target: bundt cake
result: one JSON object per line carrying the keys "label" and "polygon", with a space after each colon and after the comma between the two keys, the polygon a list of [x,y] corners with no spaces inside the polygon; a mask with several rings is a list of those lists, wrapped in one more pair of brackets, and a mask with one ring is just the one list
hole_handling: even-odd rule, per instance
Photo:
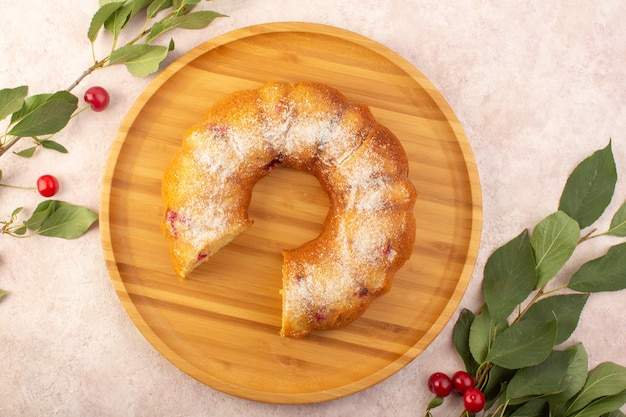
{"label": "bundt cake", "polygon": [[350,323],[366,310],[372,299],[389,290],[393,275],[411,255],[415,236],[415,220],[413,214],[416,192],[408,177],[407,156],[398,139],[375,119],[367,106],[351,103],[340,92],[326,85],[310,82],[288,83],[270,82],[258,89],[237,92],[218,100],[199,124],[186,132],[180,149],[166,169],[162,183],[162,197],[166,207],[162,227],[169,244],[173,269],[181,279],[252,224],[247,212],[254,184],[278,166],[308,171],[315,176],[329,197],[329,210],[321,235],[296,249],[284,251],[281,336],[302,337],[314,329],[332,329]]}

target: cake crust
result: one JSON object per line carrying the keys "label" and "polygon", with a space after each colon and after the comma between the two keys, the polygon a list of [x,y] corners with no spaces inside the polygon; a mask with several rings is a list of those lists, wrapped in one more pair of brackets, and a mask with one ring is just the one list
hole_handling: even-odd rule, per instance
{"label": "cake crust", "polygon": [[247,90],[228,95],[214,104],[201,122],[185,133],[180,151],[175,155],[165,171],[162,182],[162,197],[166,207],[161,227],[169,244],[172,267],[181,280],[253,224],[247,213],[253,188],[257,181],[279,166],[308,171],[316,177],[329,198],[329,210],[321,235],[295,249],[283,251],[282,323],[281,336],[302,337],[316,329],[331,329],[341,327],[360,317],[374,299],[390,289],[394,273],[411,257],[415,236],[415,219],[413,215],[416,192],[408,177],[408,158],[400,142],[391,131],[377,122],[368,107],[350,102],[339,91],[323,84],[310,82],[288,83],[270,82],[256,90]]}

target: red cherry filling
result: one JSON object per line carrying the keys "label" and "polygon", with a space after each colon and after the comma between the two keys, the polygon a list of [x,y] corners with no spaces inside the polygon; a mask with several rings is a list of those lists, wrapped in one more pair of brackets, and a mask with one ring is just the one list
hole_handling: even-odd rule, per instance
{"label": "red cherry filling", "polygon": [[167,208],[166,215],[166,220],[168,223],[170,227],[171,232],[174,237],[177,237],[178,235],[177,229],[175,223],[177,221],[178,217],[178,212],[168,209]]}
{"label": "red cherry filling", "polygon": [[168,208],[165,216],[166,220],[170,227],[171,233],[174,238],[178,238],[179,233],[177,225],[181,224],[185,224],[188,222],[188,218],[183,215],[181,215],[176,211]]}
{"label": "red cherry filling", "polygon": [[283,116],[283,119],[287,119],[286,118],[290,110],[290,107],[289,102],[286,98],[282,97],[284,98],[280,98],[274,109],[274,112]]}
{"label": "red cherry filling", "polygon": [[316,321],[318,323],[326,319],[326,310],[323,308],[321,308],[316,311],[314,316]]}
{"label": "red cherry filling", "polygon": [[201,252],[203,253],[199,253],[197,258],[197,262],[199,262],[205,259],[209,256],[209,253],[207,253]]}
{"label": "red cherry filling", "polygon": [[224,140],[226,137],[227,133],[229,129],[229,126],[224,124],[213,124],[208,127],[208,131],[209,130],[213,133],[214,139],[219,140]]}
{"label": "red cherry filling", "polygon": [[392,261],[395,257],[397,253],[397,251],[390,245],[392,244],[387,244],[387,245],[383,251],[383,254],[387,260]]}
{"label": "red cherry filling", "polygon": [[263,170],[268,172],[274,168],[275,166],[280,164],[283,162],[283,158],[282,154],[279,154],[276,158],[267,163],[263,166]]}

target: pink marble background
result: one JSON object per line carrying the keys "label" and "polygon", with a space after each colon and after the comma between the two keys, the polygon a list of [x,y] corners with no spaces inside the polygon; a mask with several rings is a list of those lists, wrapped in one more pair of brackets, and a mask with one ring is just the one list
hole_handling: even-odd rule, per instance
{"label": "pink marble background", "polygon": [[[578,162],[611,140],[620,175],[615,198],[600,226],[607,228],[611,216],[626,197],[626,4],[622,1],[567,1],[397,0],[390,2],[359,0],[301,2],[297,0],[218,0],[201,4],[230,16],[199,32],[175,32],[177,49],[168,62],[211,37],[248,25],[279,21],[305,21],[333,25],[363,34],[398,52],[425,74],[447,99],[467,133],[478,165],[483,196],[483,232],[476,270],[460,306],[475,310],[481,303],[481,275],[486,259],[494,249],[555,210],[564,181]],[[229,396],[197,382],[169,363],[144,339],[124,311],[110,283],[101,249],[99,233],[96,227],[78,241],[38,238],[19,240],[0,235],[0,287],[11,292],[0,303],[0,415],[5,416],[357,416],[422,416],[429,397],[425,380],[434,371],[452,372],[462,366],[450,346],[453,319],[427,350],[397,374],[360,393],[321,404],[286,406],[257,403]],[[33,95],[67,87],[91,62],[90,46],[86,36],[88,24],[97,7],[97,0],[67,0],[20,2],[0,1],[0,88],[28,84]],[[30,183],[43,173],[54,173],[64,185],[57,198],[98,209],[101,180],[108,152],[121,120],[150,79],[135,79],[121,67],[94,74],[74,92],[81,94],[88,85],[99,84],[108,87],[114,99],[108,111],[78,118],[56,138],[71,150],[67,156],[45,151],[29,161],[8,154],[0,160],[5,182]],[[624,292],[594,294],[590,299],[571,342],[583,341],[589,354],[590,367],[609,360],[626,365]],[[7,189],[0,189],[0,216],[5,217],[17,206],[35,207],[39,200],[37,194]],[[567,271],[572,272],[585,261],[605,253],[608,244],[624,241],[615,237],[589,242],[577,250]],[[435,416],[460,415],[457,409],[442,407]]]}

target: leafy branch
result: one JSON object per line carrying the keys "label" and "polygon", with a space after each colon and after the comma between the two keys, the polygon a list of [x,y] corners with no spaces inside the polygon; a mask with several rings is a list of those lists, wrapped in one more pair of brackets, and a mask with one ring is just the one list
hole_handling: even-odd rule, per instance
{"label": "leafy branch", "polygon": [[[51,138],[66,127],[70,120],[91,106],[78,107],[79,99],[72,92],[85,78],[95,71],[117,65],[125,65],[130,73],[139,77],[146,77],[158,71],[160,65],[175,46],[171,37],[167,46],[152,44],[156,39],[176,28],[193,30],[205,28],[217,18],[226,16],[213,11],[193,11],[202,0],[100,0],[98,9],[92,18],[87,32],[94,63],[63,91],[28,96],[28,85],[0,89],[0,122],[8,119],[4,132],[0,132],[0,157],[6,153],[23,138],[32,138],[33,145],[13,154],[30,159],[38,149],[43,148],[66,154],[69,150]],[[46,236],[74,239],[84,234],[97,219],[97,214],[86,208],[55,200],[48,200],[41,203],[23,223],[17,225],[17,219],[23,208],[14,209],[6,221],[0,221],[0,233],[13,237]],[[110,33],[112,39],[108,55],[100,59],[96,59],[96,41],[103,31]],[[143,18],[142,29],[122,46],[118,46],[121,35],[130,23]],[[9,184],[0,184],[5,187],[31,189]],[[0,299],[7,293],[0,290]]]}
{"label": "leafy branch", "polygon": [[606,254],[583,264],[569,279],[566,285],[549,289],[578,246],[591,239],[603,236],[626,237],[626,201],[622,204],[612,218],[608,230],[598,234],[596,228],[582,235],[584,229],[590,227],[603,215],[614,196],[617,174],[610,141],[605,148],[597,151],[580,163],[569,176],[560,199],[558,210],[539,222],[532,231],[526,230],[493,252],[485,264],[483,282],[483,294],[485,301],[478,314],[463,308],[454,327],[453,338],[455,349],[463,361],[467,372],[474,376],[476,387],[485,393],[487,416],[533,417],[550,416],[574,417],[625,416],[619,410],[626,402],[626,367],[606,361],[589,371],[587,354],[581,342],[562,350],[555,348],[567,341],[577,326],[583,309],[591,293],[626,290],[626,242],[611,245]]}
{"label": "leafy branch", "polygon": [[[151,43],[173,29],[201,29],[206,27],[216,19],[225,15],[212,11],[192,11],[202,0],[126,0],[120,1],[100,0],[100,7],[93,16],[87,33],[95,62],[64,90],[51,94],[43,94],[27,97],[29,87],[25,86],[0,90],[0,121],[11,116],[7,129],[0,137],[0,157],[24,137],[33,137],[35,146],[17,154],[21,156],[31,157],[39,146],[65,153],[66,149],[48,138],[43,140],[38,137],[57,133],[64,128],[73,116],[83,111],[88,105],[77,111],[79,98],[70,92],[86,77],[97,70],[121,64],[125,65],[130,73],[139,77],[145,77],[158,71],[160,64],[174,48],[174,40],[170,39],[168,46],[156,45]],[[123,29],[131,22],[141,18],[145,19],[141,31],[123,46],[117,47]],[[96,59],[95,44],[103,29],[112,35],[111,47],[108,55],[100,59]]]}
{"label": "leafy branch", "polygon": [[74,239],[82,236],[97,219],[98,217],[96,213],[84,207],[74,205],[58,200],[45,200],[37,206],[29,218],[20,224],[16,224],[18,216],[22,211],[22,207],[15,209],[7,221],[0,221],[1,228],[0,232],[16,237],[29,237],[37,235],[67,239]]}

